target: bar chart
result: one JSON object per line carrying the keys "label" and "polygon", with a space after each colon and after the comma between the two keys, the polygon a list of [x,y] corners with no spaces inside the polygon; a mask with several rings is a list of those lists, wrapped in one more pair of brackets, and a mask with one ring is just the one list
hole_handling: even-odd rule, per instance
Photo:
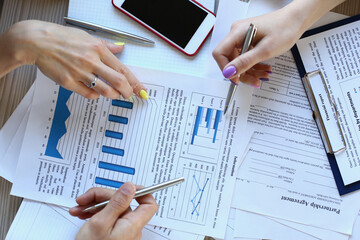
{"label": "bar chart", "polygon": [[97,142],[99,151],[99,155],[94,157],[94,162],[98,162],[95,171],[95,175],[93,179],[94,186],[114,188],[119,188],[125,182],[131,181],[136,184],[145,185],[145,172],[150,161],[145,161],[150,152],[150,143],[156,128],[157,119],[159,116],[159,107],[152,95],[156,92],[158,97],[162,97],[160,93],[162,89],[153,88],[149,92],[150,98],[148,101],[135,97],[130,100],[121,99],[113,100],[106,99],[109,103],[108,114],[104,114],[99,121],[105,123],[99,127],[100,131],[97,138],[102,140]]}
{"label": "bar chart", "polygon": [[83,162],[90,158],[92,163],[88,170],[94,172],[87,176],[88,181],[82,187],[77,183],[77,188],[87,189],[94,186],[114,188],[118,188],[125,182],[130,181],[138,184],[145,185],[146,177],[146,172],[150,163],[147,159],[150,155],[152,146],[151,142],[154,136],[160,113],[160,107],[157,102],[163,95],[164,87],[148,85],[149,101],[134,97],[130,100],[126,99],[114,99],[100,98],[93,101],[58,86],[59,91],[54,91],[54,96],[52,100],[53,105],[49,112],[52,117],[48,119],[48,123],[44,130],[43,147],[39,157],[43,160],[48,160],[70,166],[76,166],[81,174],[85,168]]}
{"label": "bar chart", "polygon": [[[196,141],[200,142],[203,138],[209,139],[210,137],[210,130],[213,128],[211,140],[212,138],[212,143],[215,143],[217,139],[216,138],[218,130],[219,124],[221,122],[221,118],[223,113],[221,110],[215,110],[215,109],[198,106],[197,111],[196,118],[193,130],[191,142],[191,145],[194,145],[195,139],[198,135],[199,140]],[[200,127],[206,128],[205,133],[205,134],[200,135],[199,132]],[[212,117],[214,111],[215,113],[215,118],[212,125]],[[203,118],[203,114],[206,110],[206,114],[204,120]],[[202,143],[197,144],[201,146]],[[201,123],[204,121],[204,124]]]}
{"label": "bar chart", "polygon": [[198,96],[194,93],[193,99],[198,101],[197,99],[201,98],[202,105],[196,104],[191,104],[188,121],[186,127],[186,137],[183,142],[182,147],[182,156],[191,157],[198,157],[205,161],[215,163],[219,152],[225,126],[225,122],[223,119],[223,107],[224,99],[211,96]]}

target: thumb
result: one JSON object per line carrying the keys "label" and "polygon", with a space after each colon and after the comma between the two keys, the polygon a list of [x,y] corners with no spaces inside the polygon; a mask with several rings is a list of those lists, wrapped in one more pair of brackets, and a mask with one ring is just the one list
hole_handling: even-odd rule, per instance
{"label": "thumb", "polygon": [[98,218],[105,224],[103,225],[113,226],[118,219],[129,207],[131,202],[134,197],[136,189],[135,185],[129,182],[124,184],[115,192],[115,194],[111,197],[110,201],[103,210],[102,210],[93,217]]}
{"label": "thumb", "polygon": [[112,43],[103,39],[101,39],[102,43],[114,54],[116,54],[122,52],[124,48],[124,42],[120,42]]}

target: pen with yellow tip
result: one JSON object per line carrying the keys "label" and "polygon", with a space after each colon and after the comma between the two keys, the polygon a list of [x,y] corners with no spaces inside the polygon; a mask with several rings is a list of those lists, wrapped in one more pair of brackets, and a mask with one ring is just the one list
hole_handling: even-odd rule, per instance
{"label": "pen with yellow tip", "polygon": [[[257,28],[252,24],[250,24],[248,31],[246,35],[245,39],[240,55],[248,51],[255,37],[257,30]],[[231,84],[229,88],[228,93],[225,104],[224,115],[225,115],[232,101],[232,100],[237,88],[237,85],[235,84]],[[240,79],[240,74],[238,76]]]}

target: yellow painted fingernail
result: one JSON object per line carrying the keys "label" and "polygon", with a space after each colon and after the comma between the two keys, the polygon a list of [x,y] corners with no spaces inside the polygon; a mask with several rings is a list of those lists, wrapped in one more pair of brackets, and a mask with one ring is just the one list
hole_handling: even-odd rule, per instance
{"label": "yellow painted fingernail", "polygon": [[123,42],[115,42],[114,44],[118,46],[124,46],[125,43]]}
{"label": "yellow painted fingernail", "polygon": [[149,99],[149,95],[148,94],[145,90],[141,90],[139,94],[141,97],[142,98],[146,100]]}
{"label": "yellow painted fingernail", "polygon": [[132,96],[131,96],[126,100],[132,100]]}

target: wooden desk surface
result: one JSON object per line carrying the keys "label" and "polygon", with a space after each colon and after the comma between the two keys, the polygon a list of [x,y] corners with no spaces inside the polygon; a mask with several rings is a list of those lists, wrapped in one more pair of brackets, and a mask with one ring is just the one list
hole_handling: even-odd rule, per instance
{"label": "wooden desk surface", "polygon": [[[54,22],[62,24],[62,17],[67,14],[68,0],[0,0],[1,19],[0,24],[0,34],[8,28],[14,23],[26,19],[36,19]],[[10,73],[0,80],[0,128],[3,126],[32,84],[35,79],[36,68],[33,66],[24,66]],[[17,197],[10,196],[9,194],[11,187],[10,183],[0,177],[0,240],[5,238],[7,232],[12,222],[21,203],[22,199]],[[352,16],[360,13],[360,0],[349,0],[337,7],[332,11]]]}

